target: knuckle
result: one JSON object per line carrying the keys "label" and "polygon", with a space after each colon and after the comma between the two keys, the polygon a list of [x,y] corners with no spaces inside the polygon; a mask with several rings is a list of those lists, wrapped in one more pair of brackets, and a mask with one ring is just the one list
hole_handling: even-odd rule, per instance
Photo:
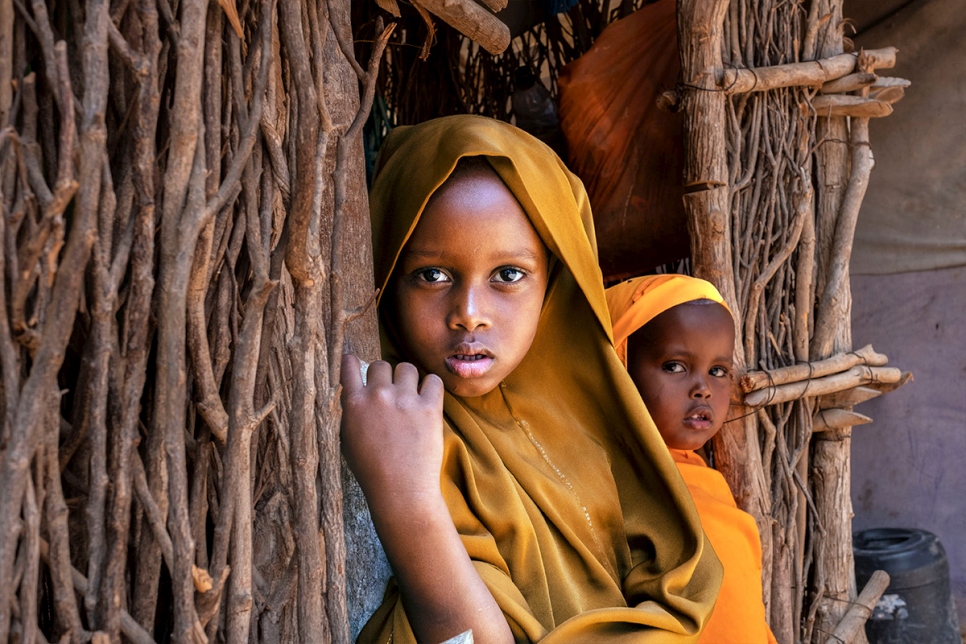
{"label": "knuckle", "polygon": [[411,374],[417,372],[415,365],[407,362],[401,362],[397,367],[400,373],[406,373]]}
{"label": "knuckle", "polygon": [[375,402],[379,403],[379,404],[395,406],[397,402],[397,397],[393,389],[389,387],[378,387],[374,393]]}

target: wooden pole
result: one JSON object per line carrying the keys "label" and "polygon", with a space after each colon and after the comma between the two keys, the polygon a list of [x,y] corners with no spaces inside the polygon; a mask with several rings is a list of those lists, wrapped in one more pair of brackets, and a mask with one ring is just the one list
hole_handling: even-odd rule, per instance
{"label": "wooden pole", "polygon": [[[807,86],[817,87],[850,74],[858,68],[859,53],[850,53],[832,56],[818,60],[778,65],[756,69],[724,69],[721,74],[720,87],[730,94],[737,94],[755,91],[765,91],[784,87]],[[861,52],[870,59],[872,69],[894,67],[897,51],[894,46]]]}
{"label": "wooden pole", "polygon": [[[867,135],[867,120],[863,119],[865,127],[853,122],[851,134],[845,117],[819,118],[817,133],[822,143],[816,153],[818,197],[817,228],[817,271],[815,329],[810,349],[810,359],[815,360],[851,350],[851,298],[848,275],[848,255],[851,249],[855,214],[848,205],[860,190],[864,195],[864,184],[857,186],[856,177],[861,181],[861,165],[872,158]],[[851,429],[847,427],[814,434],[811,480],[817,520],[813,594],[806,621],[806,635],[815,638],[833,631],[844,615],[856,593],[851,529],[850,462]],[[843,50],[843,26],[842,0],[817,0],[818,15],[829,16],[817,30],[814,56],[825,57],[841,54]],[[849,187],[853,188],[851,201]]]}
{"label": "wooden pole", "polygon": [[861,365],[850,368],[850,370],[821,378],[803,380],[774,387],[767,387],[753,392],[745,396],[745,404],[754,407],[771,404],[776,404],[806,397],[812,397],[839,392],[861,385],[877,382],[889,384],[901,382],[902,372],[896,367],[872,367]]}
{"label": "wooden pole", "polygon": [[883,570],[876,570],[861,593],[826,641],[826,644],[851,644],[856,641],[862,631],[864,625],[871,616],[876,604],[888,587],[890,580],[888,573]]}
{"label": "wooden pole", "polygon": [[490,53],[496,55],[505,51],[510,42],[510,35],[509,28],[494,15],[472,0],[418,0],[417,4],[423,7],[477,43]]}
{"label": "wooden pole", "polygon": [[[691,239],[691,255],[694,274],[715,284],[733,311],[740,311],[737,300],[732,260],[731,217],[729,203],[729,179],[725,141],[725,93],[719,90],[716,80],[722,68],[723,21],[729,4],[726,0],[678,0],[677,11],[679,46],[684,92],[682,103],[686,149],[684,182],[686,193],[684,199]],[[770,578],[771,546],[771,525],[767,518],[769,505],[757,434],[757,421],[753,414],[728,425],[714,439],[716,465],[729,482],[739,506],[755,518],[762,541],[764,577]],[[745,357],[741,339],[744,335],[739,327],[736,334],[735,364],[744,364]]]}
{"label": "wooden pole", "polygon": [[758,371],[748,372],[741,377],[740,382],[741,389],[747,393],[771,386],[778,386],[811,378],[818,378],[844,371],[861,364],[877,367],[885,366],[888,362],[887,356],[875,352],[870,344],[858,350],[841,353],[826,359],[810,363],[798,364],[787,367],[765,371]]}

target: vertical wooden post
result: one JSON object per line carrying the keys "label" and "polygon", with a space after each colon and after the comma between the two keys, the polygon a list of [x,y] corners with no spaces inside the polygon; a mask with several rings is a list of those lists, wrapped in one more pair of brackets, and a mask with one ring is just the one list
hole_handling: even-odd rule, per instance
{"label": "vertical wooden post", "polygon": [[13,41],[15,17],[14,5],[12,0],[0,0],[0,127],[6,126],[7,117],[12,104],[13,96],[12,86],[13,74]]}
{"label": "vertical wooden post", "polygon": [[[684,183],[686,192],[684,202],[689,224],[692,263],[694,274],[715,284],[735,314],[736,330],[735,363],[742,366],[745,360],[741,324],[743,316],[737,302],[732,255],[731,220],[725,135],[725,93],[718,89],[717,76],[722,68],[723,21],[729,5],[728,0],[678,0],[678,33],[684,91],[682,102],[686,150]],[[756,416],[752,414],[728,424],[714,439],[716,466],[726,478],[740,507],[754,516],[762,539],[763,561],[763,579],[770,579],[771,549],[771,527],[768,522],[768,498],[758,442]]]}
{"label": "vertical wooden post", "polygon": [[[848,266],[854,228],[854,219],[864,194],[872,159],[868,143],[867,118],[862,125],[853,121],[851,130],[844,117],[820,118],[817,127],[817,137],[822,143],[816,152],[817,206],[816,327],[810,350],[812,361],[851,349],[850,296]],[[816,553],[813,588],[817,592],[807,622],[811,626],[812,640],[822,640],[835,629],[856,596],[851,532],[850,461],[851,427],[815,436],[811,477],[819,529],[822,542]],[[843,53],[842,22],[842,0],[819,0],[818,14],[831,16],[817,35],[814,56],[820,58]],[[849,213],[850,201],[854,203],[854,213]],[[865,641],[864,633],[859,633],[860,641]]]}

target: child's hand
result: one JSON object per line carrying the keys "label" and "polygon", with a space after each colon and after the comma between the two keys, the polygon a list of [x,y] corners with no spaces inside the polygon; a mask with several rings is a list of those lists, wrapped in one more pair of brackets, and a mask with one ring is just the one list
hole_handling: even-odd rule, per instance
{"label": "child's hand", "polygon": [[341,372],[343,417],[342,422],[342,451],[350,467],[357,478],[371,506],[389,505],[410,507],[415,503],[436,503],[441,495],[439,479],[443,452],[443,384],[439,377],[431,374],[425,377],[420,388],[418,370],[410,363],[399,363],[394,370],[386,361],[376,361],[368,367],[367,384],[363,384],[359,359],[352,355],[344,355]]}
{"label": "child's hand", "polygon": [[471,628],[477,643],[511,643],[514,639],[503,613],[474,568],[449,513],[439,486],[443,452],[443,382],[437,375],[427,375],[420,389],[417,369],[412,364],[402,363],[393,368],[384,360],[370,364],[364,385],[357,357],[345,354],[342,363],[342,449],[368,500],[374,524],[400,588],[404,607],[419,641],[440,641]]}

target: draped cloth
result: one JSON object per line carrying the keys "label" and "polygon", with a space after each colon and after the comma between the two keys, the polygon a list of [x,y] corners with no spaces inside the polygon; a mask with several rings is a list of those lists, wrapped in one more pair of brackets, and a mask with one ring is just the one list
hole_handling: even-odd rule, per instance
{"label": "draped cloth", "polygon": [[[385,291],[398,257],[431,195],[448,177],[461,157],[483,156],[515,196],[553,257],[548,288],[533,344],[523,361],[496,389],[480,397],[462,398],[446,393],[444,404],[444,458],[440,485],[451,515],[474,566],[502,609],[518,642],[694,642],[712,609],[721,579],[720,564],[706,541],[693,502],[633,384],[614,352],[588,200],[581,184],[546,145],[507,123],[463,114],[393,130],[381,151],[371,197],[376,284]],[[396,589],[391,583],[384,602],[360,635],[359,642],[416,642]],[[394,329],[389,296],[379,304],[384,357],[394,362],[404,359]]]}
{"label": "draped cloth", "polygon": [[607,279],[635,274],[690,255],[687,221],[683,203],[684,148],[683,115],[658,108],[658,98],[679,83],[680,67],[675,0],[653,2],[608,25],[587,52],[564,67],[557,78],[560,126],[566,139],[570,167],[585,182],[593,208],[602,269]]}
{"label": "draped cloth", "polygon": [[692,496],[708,538],[721,560],[724,570],[724,578],[715,609],[699,640],[703,644],[728,644],[777,643],[766,622],[762,594],[762,552],[757,526],[752,516],[738,508],[728,484],[719,472],[707,466],[701,456],[692,451],[671,449],[671,454]]}
{"label": "draped cloth", "polygon": [[712,284],[704,280],[676,274],[662,274],[639,277],[624,281],[607,289],[606,296],[613,327],[613,339],[618,355],[625,366],[627,365],[627,338],[659,314],[677,305],[700,299],[709,299],[728,308],[722,296]]}
{"label": "draped cloth", "polygon": [[[966,109],[966,40],[962,36],[962,25],[966,24],[966,0],[919,0],[912,2],[864,0],[849,3],[849,15],[864,15],[855,38],[856,49],[895,46],[900,52],[895,66],[888,75],[912,80],[911,86],[888,119],[875,119],[870,125],[875,164],[862,204],[855,233],[850,269],[851,275],[883,275],[966,266],[966,130],[963,126],[963,114]],[[896,315],[892,313],[888,326],[893,326]],[[950,369],[948,380],[955,380]]]}
{"label": "draped cloth", "polygon": [[[728,484],[719,472],[707,466],[701,456],[690,450],[669,449],[670,453],[691,494],[707,537],[724,566],[724,577],[714,612],[701,634],[700,642],[708,644],[753,644],[774,643],[775,639],[767,625],[762,597],[762,557],[760,537],[754,517],[738,508]],[[612,317],[614,340],[622,361],[626,364],[628,337],[662,312],[681,304],[700,299],[709,299],[727,307],[717,289],[707,281],[681,275],[666,274],[641,277],[626,281],[607,289],[606,296]]]}

